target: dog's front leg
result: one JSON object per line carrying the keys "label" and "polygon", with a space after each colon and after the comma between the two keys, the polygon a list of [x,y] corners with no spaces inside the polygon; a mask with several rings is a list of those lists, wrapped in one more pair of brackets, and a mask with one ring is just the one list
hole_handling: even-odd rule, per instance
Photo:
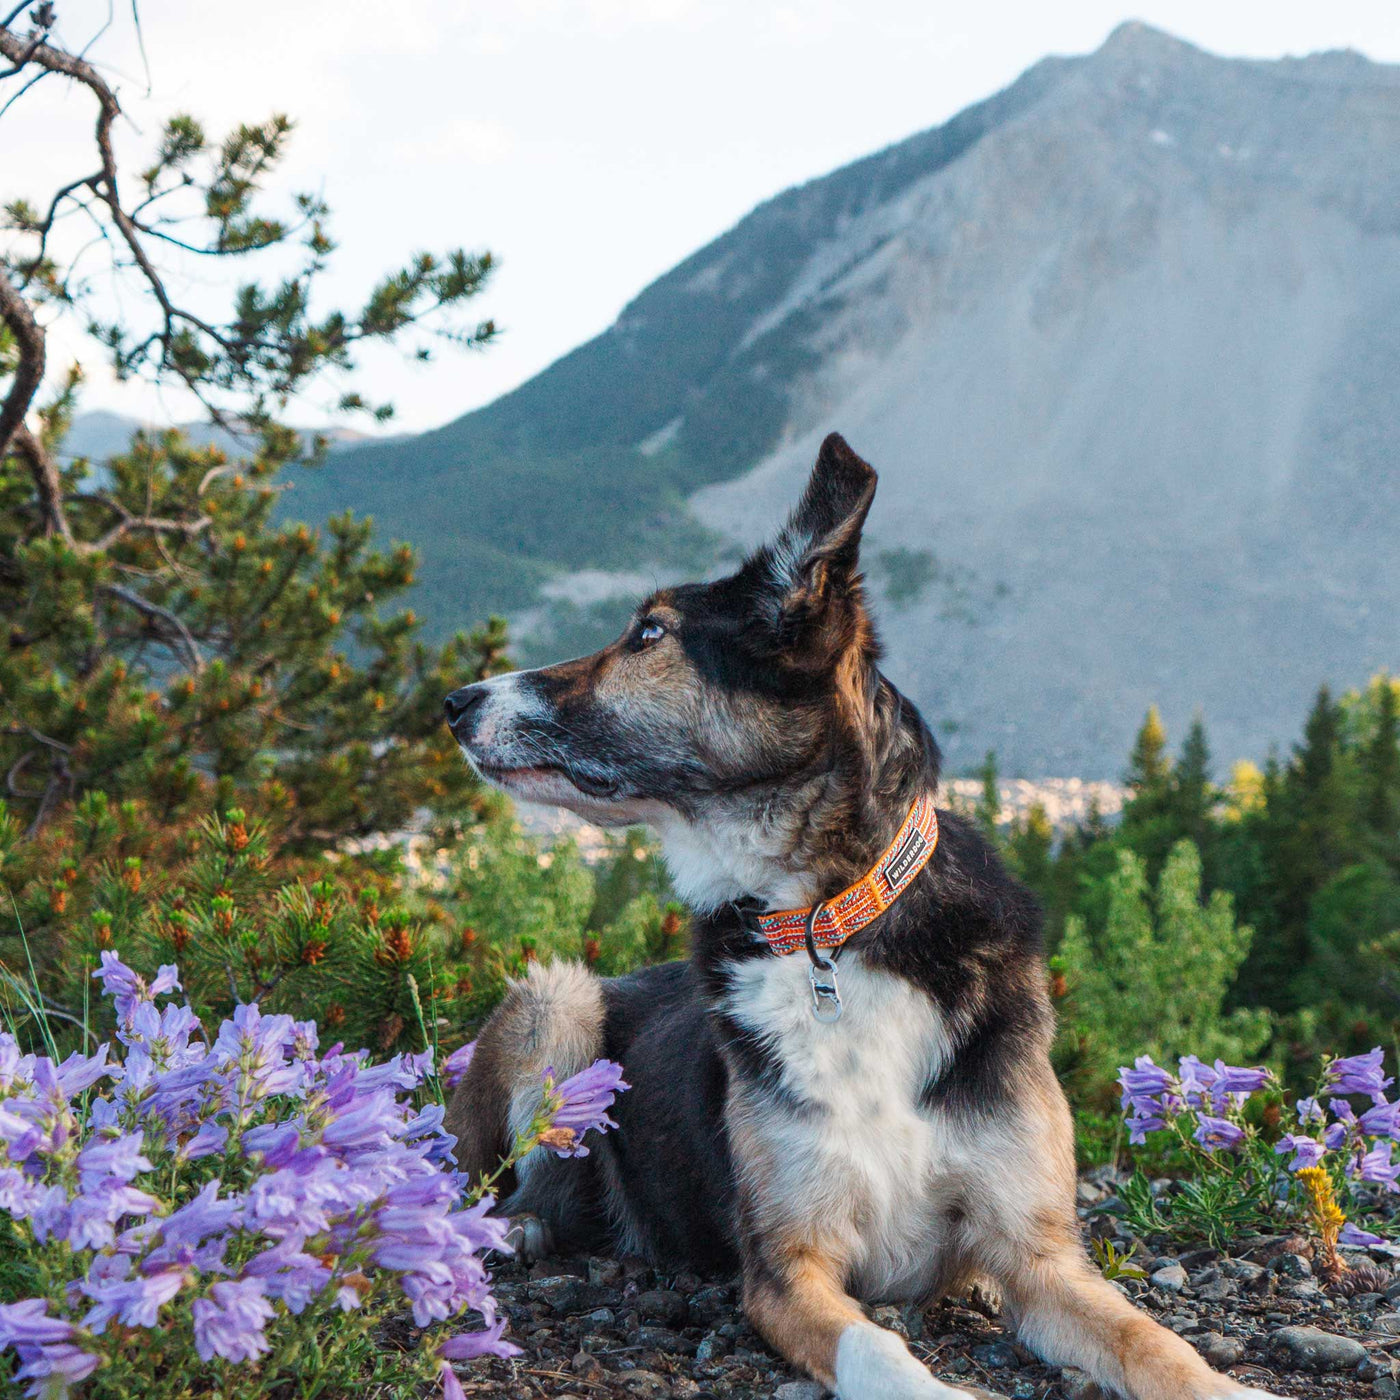
{"label": "dog's front leg", "polygon": [[1046,1360],[1083,1369],[1098,1383],[1131,1400],[1279,1400],[1209,1368],[1192,1346],[1136,1308],[1091,1268],[1076,1240],[1032,1259],[1005,1276],[1006,1299],[1022,1338]]}
{"label": "dog's front leg", "polygon": [[899,1336],[870,1322],[841,1284],[842,1266],[835,1260],[810,1249],[795,1249],[781,1255],[751,1260],[745,1269],[744,1306],[751,1323],[779,1353],[836,1392],[840,1400],[967,1400],[979,1392],[954,1388],[937,1380],[910,1352]]}

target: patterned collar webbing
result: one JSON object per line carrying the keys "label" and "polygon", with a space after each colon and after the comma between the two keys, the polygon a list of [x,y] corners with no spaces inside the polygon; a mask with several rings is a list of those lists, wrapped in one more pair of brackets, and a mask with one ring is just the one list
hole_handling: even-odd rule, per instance
{"label": "patterned collar webbing", "polygon": [[[886,910],[924,867],[936,848],[940,831],[932,795],[925,791],[914,803],[894,839],[872,869],[863,878],[820,906],[813,925],[813,940],[819,948],[836,948]],[[805,908],[753,915],[758,928],[775,954],[786,955],[804,947],[806,922],[812,910]]]}

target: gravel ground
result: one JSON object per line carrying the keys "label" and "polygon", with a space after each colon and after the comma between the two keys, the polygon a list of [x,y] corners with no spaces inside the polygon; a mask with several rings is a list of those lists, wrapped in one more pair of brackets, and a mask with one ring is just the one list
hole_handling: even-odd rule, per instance
{"label": "gravel ground", "polygon": [[[580,1257],[540,1261],[529,1267],[507,1260],[496,1269],[497,1295],[524,1354],[510,1363],[487,1359],[458,1369],[466,1394],[514,1400],[759,1400],[819,1400],[826,1392],[783,1363],[745,1323],[734,1280],[659,1274],[636,1261]],[[1227,1255],[1205,1247],[1173,1252],[1160,1239],[1140,1242],[1135,1260],[1151,1277],[1118,1284],[1141,1306],[1195,1345],[1213,1365],[1250,1384],[1286,1397],[1371,1397],[1400,1400],[1400,1274],[1361,1254],[1347,1255],[1356,1268],[1345,1286],[1328,1289],[1312,1274],[1310,1245],[1298,1237],[1242,1238]],[[1015,1400],[1099,1400],[1101,1392],[1076,1371],[1043,1365],[1003,1330],[991,1305],[977,1298],[942,1303],[922,1314],[915,1308],[876,1307],[873,1318],[901,1333],[937,1376]],[[1132,1242],[1122,1224],[1094,1211],[1109,1189],[1085,1180],[1079,1190],[1086,1231]]]}

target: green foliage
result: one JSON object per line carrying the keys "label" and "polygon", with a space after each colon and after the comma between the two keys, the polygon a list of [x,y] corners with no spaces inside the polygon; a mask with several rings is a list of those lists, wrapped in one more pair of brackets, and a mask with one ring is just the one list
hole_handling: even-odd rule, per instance
{"label": "green foliage", "polygon": [[509,819],[488,824],[476,830],[452,853],[439,898],[446,905],[464,951],[472,953],[471,985],[461,988],[475,1015],[484,1014],[501,997],[507,980],[522,975],[529,961],[563,958],[583,962],[602,975],[617,975],[644,964],[685,956],[684,919],[680,906],[668,901],[668,884],[659,860],[638,830],[611,844],[606,859],[590,870],[570,840],[546,849]]}
{"label": "green foliage", "polygon": [[1066,1063],[1072,1063],[1081,1082],[1100,1083],[1144,1052],[1160,1062],[1188,1052],[1243,1064],[1259,1053],[1269,1039],[1270,1021],[1267,1011],[1242,1008],[1226,1013],[1223,1004],[1249,947],[1252,931],[1235,921],[1231,895],[1217,890],[1202,904],[1200,857],[1194,845],[1185,839],[1173,847],[1154,892],[1150,890],[1143,860],[1129,849],[1118,852],[1118,868],[1108,880],[1107,915],[1101,928],[1091,930],[1081,915],[1069,919],[1057,963],[1068,984],[1061,1010]]}
{"label": "green foliage", "polygon": [[[523,834],[507,808],[493,808],[445,859],[445,868],[417,876],[394,846],[352,855],[299,855],[278,842],[275,829],[237,809],[170,829],[154,822],[136,801],[115,804],[93,792],[37,851],[0,806],[0,873],[27,862],[33,878],[7,882],[12,916],[23,929],[26,943],[13,954],[18,972],[28,976],[26,949],[32,950],[47,1013],[58,1025],[76,1027],[90,1001],[89,978],[105,949],[148,975],[163,963],[178,963],[191,1004],[202,1017],[222,1018],[240,1001],[316,1020],[337,1038],[384,1053],[420,1049],[441,1039],[465,1040],[529,960],[569,956],[607,975],[685,953],[681,910],[669,902],[661,866],[638,832],[612,843],[596,867],[588,867],[567,841],[548,851]],[[9,1014],[20,1025],[34,1022],[28,1006],[0,990]]]}
{"label": "green foliage", "polygon": [[1110,1239],[1096,1238],[1091,1241],[1092,1255],[1104,1278],[1110,1282],[1121,1278],[1144,1279],[1148,1276],[1145,1271],[1130,1262],[1137,1246],[1122,1252]]}

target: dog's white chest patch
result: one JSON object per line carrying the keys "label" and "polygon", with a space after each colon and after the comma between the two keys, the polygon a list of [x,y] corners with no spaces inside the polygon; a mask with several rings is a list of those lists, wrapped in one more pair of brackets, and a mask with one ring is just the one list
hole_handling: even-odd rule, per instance
{"label": "dog's white chest patch", "polygon": [[767,1101],[745,1108],[745,1126],[764,1146],[765,1170],[776,1174],[760,1188],[765,1211],[792,1224],[807,1218],[816,1229],[845,1235],[859,1293],[869,1298],[914,1297],[927,1290],[939,1272],[939,1179],[954,1171],[958,1153],[946,1118],[920,1108],[921,1093],[947,1062],[951,1049],[947,1028],[931,1000],[899,976],[866,967],[852,954],[838,960],[843,1016],[832,1024],[819,1023],[812,1014],[807,957],[754,958],[733,967],[726,1010],[746,1029],[762,1037],[782,1067],[782,1083],[792,1102]]}

